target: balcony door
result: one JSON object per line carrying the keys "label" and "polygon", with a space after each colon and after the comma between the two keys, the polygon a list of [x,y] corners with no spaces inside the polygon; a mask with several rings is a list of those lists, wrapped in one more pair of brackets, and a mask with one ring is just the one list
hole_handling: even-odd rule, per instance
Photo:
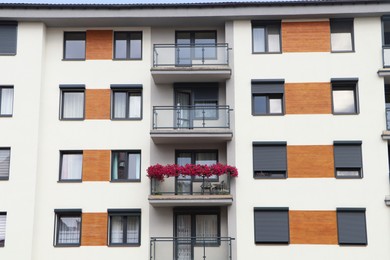
{"label": "balcony door", "polygon": [[192,100],[190,91],[179,91],[179,90],[175,92],[176,107],[175,118],[175,123],[177,128],[192,128],[192,119],[191,100]]}

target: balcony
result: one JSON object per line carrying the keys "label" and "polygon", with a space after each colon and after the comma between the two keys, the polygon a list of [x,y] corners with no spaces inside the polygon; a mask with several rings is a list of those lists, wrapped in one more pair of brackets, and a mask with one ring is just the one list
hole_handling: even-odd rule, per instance
{"label": "balcony", "polygon": [[235,238],[227,237],[152,237],[150,240],[150,260],[173,260],[171,259],[184,260],[190,259],[197,260],[203,260],[207,259],[214,260],[232,260],[232,243]]}
{"label": "balcony", "polygon": [[214,143],[230,141],[233,137],[233,133],[230,129],[230,112],[232,111],[229,106],[195,106],[153,106],[153,128],[150,133],[153,142],[157,144],[168,143],[191,143],[195,142],[200,143],[207,143],[212,142]]}
{"label": "balcony", "polygon": [[229,48],[227,43],[221,43],[217,44],[154,44],[153,51],[153,65],[151,72],[154,80],[156,84],[170,84],[174,82],[210,82],[225,81],[231,77],[231,70],[229,66]]}

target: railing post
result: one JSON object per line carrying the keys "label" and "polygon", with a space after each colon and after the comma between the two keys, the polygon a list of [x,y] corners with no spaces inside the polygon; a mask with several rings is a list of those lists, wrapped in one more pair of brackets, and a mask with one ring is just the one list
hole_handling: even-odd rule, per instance
{"label": "railing post", "polygon": [[227,177],[228,187],[228,191],[230,195],[231,193],[231,174],[229,173],[230,174],[226,174],[228,175]]}
{"label": "railing post", "polygon": [[227,128],[230,128],[230,108],[228,105],[227,110],[227,118],[228,116],[227,121]]}
{"label": "railing post", "polygon": [[229,244],[229,259],[232,260],[232,241],[231,236],[228,241],[230,242],[228,242]]}
{"label": "railing post", "polygon": [[203,236],[203,259],[206,259],[206,252],[205,247],[206,249],[205,244],[205,239]]}
{"label": "railing post", "polygon": [[153,129],[157,129],[157,119],[158,113],[156,111],[155,107],[153,107]]}
{"label": "railing post", "polygon": [[176,116],[177,120],[176,118],[177,123],[175,124],[177,124],[177,128],[181,127],[180,126],[180,108],[177,108],[176,112],[177,114],[177,118]]}
{"label": "railing post", "polygon": [[180,53],[180,50],[178,46],[176,46],[177,58],[176,64],[180,64],[180,55],[179,57]]}
{"label": "railing post", "polygon": [[204,129],[205,126],[205,110],[203,106],[202,115],[202,125]]}
{"label": "railing post", "polygon": [[203,66],[205,62],[204,52],[205,52],[204,46],[202,46],[202,62]]}
{"label": "railing post", "polygon": [[202,195],[204,195],[205,183],[205,178],[203,174],[202,179],[202,188],[203,186],[202,191]]}

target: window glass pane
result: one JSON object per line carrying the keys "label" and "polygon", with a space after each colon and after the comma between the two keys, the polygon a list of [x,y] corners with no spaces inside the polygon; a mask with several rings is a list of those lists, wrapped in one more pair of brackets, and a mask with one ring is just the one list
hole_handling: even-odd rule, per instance
{"label": "window glass pane", "polygon": [[331,22],[331,41],[332,51],[352,51],[353,47],[352,46],[352,31],[353,25],[352,21],[348,21],[342,22],[338,21],[340,22]]}
{"label": "window glass pane", "polygon": [[5,243],[5,239],[6,225],[6,215],[2,214],[1,216],[0,214],[0,247],[3,247]]}
{"label": "window glass pane", "polygon": [[85,33],[66,33],[65,36],[65,59],[84,59],[85,57]]}
{"label": "window glass pane", "polygon": [[[198,119],[204,119],[202,118],[208,119],[213,118],[217,119],[218,115],[217,106],[218,101],[196,101],[194,102],[195,106],[195,118]],[[206,108],[209,107],[211,108]]]}
{"label": "window glass pane", "polygon": [[390,45],[390,21],[383,21],[383,25],[384,37],[384,44],[386,45]]}
{"label": "window glass pane", "polygon": [[64,154],[62,155],[61,176],[61,180],[80,180],[82,175],[82,158],[83,158],[82,154]]}
{"label": "window glass pane", "polygon": [[127,219],[127,243],[139,243],[139,229],[140,231],[139,223],[139,217],[135,216],[128,216]]}
{"label": "window glass pane", "polygon": [[127,93],[125,92],[115,92],[114,95],[114,118],[126,118],[126,107]]}
{"label": "window glass pane", "polygon": [[265,52],[265,28],[261,27],[256,27],[258,28],[253,28],[253,51],[256,52]]}
{"label": "window glass pane", "polygon": [[80,231],[81,217],[69,216],[60,216],[58,222],[58,244],[78,244],[80,240]]}
{"label": "window glass pane", "polygon": [[280,98],[270,98],[269,100],[270,114],[278,114],[282,113],[282,99]]}
{"label": "window glass pane", "polygon": [[253,99],[254,113],[255,115],[260,114],[266,114],[267,112],[267,100],[266,96],[254,96]]}
{"label": "window glass pane", "polygon": [[142,38],[141,33],[131,33],[130,36],[130,59],[141,59],[142,55]]}
{"label": "window glass pane", "polygon": [[140,154],[134,153],[129,153],[128,156],[128,179],[133,180],[139,180],[140,178]]}
{"label": "window glass pane", "polygon": [[9,176],[10,158],[10,149],[0,149],[0,177],[7,177]]}
{"label": "window glass pane", "polygon": [[124,226],[123,217],[121,216],[111,216],[111,228],[110,239],[111,243],[123,243],[123,235]]}
{"label": "window glass pane", "polygon": [[196,152],[195,164],[208,165],[216,164],[217,162],[217,153],[215,152],[198,152],[197,154]]}
{"label": "window glass pane", "polygon": [[354,90],[333,90],[333,104],[334,112],[337,113],[356,113],[355,98]]}
{"label": "window glass pane", "polygon": [[195,50],[195,58],[200,59],[202,58],[207,59],[211,59],[216,58],[216,49],[214,46],[216,43],[216,34],[213,32],[196,32],[195,35],[195,45],[197,46],[202,45],[202,44],[207,46],[200,47],[196,47]]}
{"label": "window glass pane", "polygon": [[63,118],[82,118],[84,117],[83,112],[84,114],[84,92],[64,92],[63,95]]}
{"label": "window glass pane", "polygon": [[118,59],[126,59],[127,53],[127,41],[125,40],[117,40],[119,39],[115,40],[115,58]]}
{"label": "window glass pane", "polygon": [[129,118],[140,118],[141,116],[141,93],[129,93]]}
{"label": "window glass pane", "polygon": [[128,174],[126,170],[127,164],[127,152],[115,152],[114,154],[113,152],[113,157],[112,161],[113,165],[112,179],[116,180],[118,179],[125,180],[128,178]]}
{"label": "window glass pane", "polygon": [[268,27],[267,25],[268,41],[268,52],[280,52],[280,26],[278,25],[269,25]]}
{"label": "window glass pane", "polygon": [[13,103],[14,89],[12,88],[0,88],[0,94],[1,98],[0,103],[0,115],[12,115],[13,111]]}
{"label": "window glass pane", "polygon": [[[214,238],[218,237],[218,219],[217,215],[196,215],[196,237],[203,238]],[[215,240],[205,240],[204,242],[207,243],[217,243],[217,242],[216,238]],[[198,239],[197,243],[203,243],[202,239]]]}

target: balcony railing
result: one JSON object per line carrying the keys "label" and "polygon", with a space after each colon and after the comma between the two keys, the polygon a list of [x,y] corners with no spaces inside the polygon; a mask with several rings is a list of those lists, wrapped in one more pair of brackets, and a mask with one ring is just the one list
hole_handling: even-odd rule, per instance
{"label": "balcony railing", "polygon": [[382,49],[383,63],[383,67],[385,68],[389,68],[390,66],[390,46],[383,46]]}
{"label": "balcony railing", "polygon": [[390,131],[390,104],[386,104],[386,130]]}
{"label": "balcony railing", "polygon": [[227,43],[219,43],[215,44],[154,44],[153,53],[153,67],[168,66],[184,67],[201,66],[208,66],[225,65],[225,66],[229,64],[229,48]]}
{"label": "balcony railing", "polygon": [[230,110],[229,106],[153,106],[153,129],[185,129],[208,128],[230,128]]}
{"label": "balcony railing", "polygon": [[207,260],[205,259],[214,260],[232,260],[232,243],[235,238],[227,237],[156,237],[152,237],[150,241],[150,260]]}

